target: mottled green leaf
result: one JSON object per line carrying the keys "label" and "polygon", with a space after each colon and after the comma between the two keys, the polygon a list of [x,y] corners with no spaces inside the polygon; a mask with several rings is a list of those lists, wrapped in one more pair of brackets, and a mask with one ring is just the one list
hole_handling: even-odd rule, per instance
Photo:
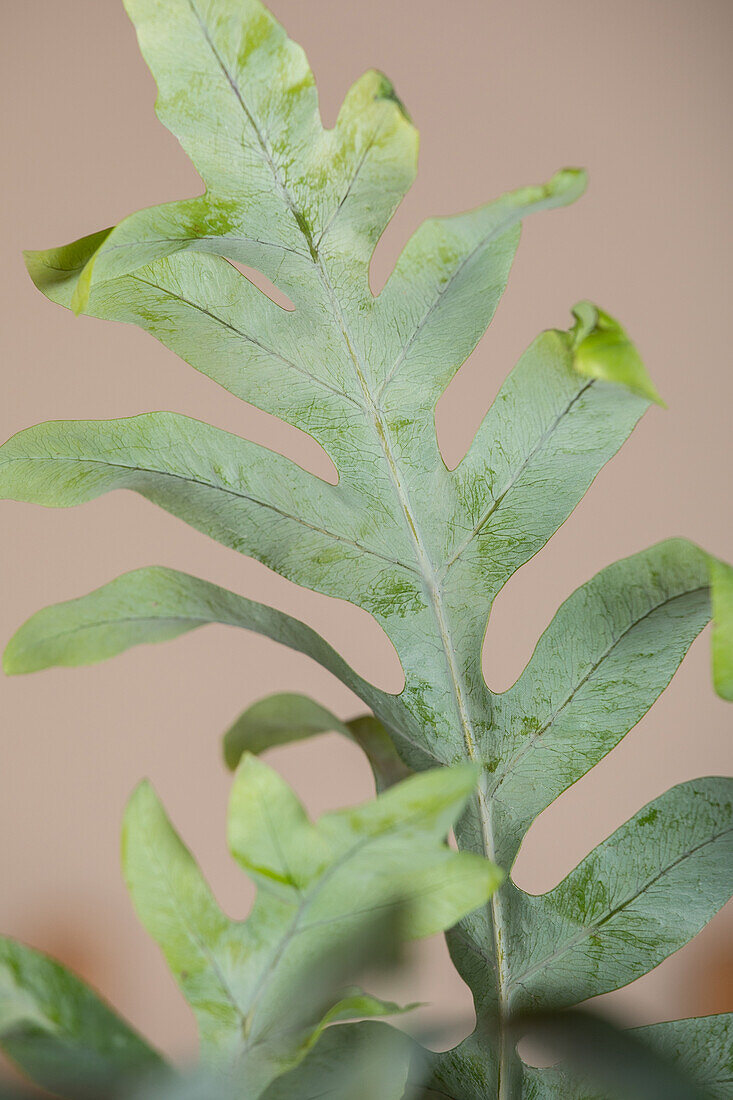
{"label": "mottled green leaf", "polygon": [[502,863],[511,863],[530,823],[564,790],[582,776],[632,729],[667,685],[694,639],[711,617],[710,557],[687,541],[674,538],[607,567],[569,597],[543,634],[529,663],[517,683],[495,702],[502,730],[488,791],[502,838],[498,856]]}
{"label": "mottled green leaf", "polygon": [[508,966],[511,975],[507,991],[512,1008],[550,1008],[571,1004],[624,985],[650,970],[694,936],[733,893],[733,779],[709,778],[681,783],[647,805],[594,850],[555,889],[536,897],[517,892],[509,895],[509,923],[513,933]]}

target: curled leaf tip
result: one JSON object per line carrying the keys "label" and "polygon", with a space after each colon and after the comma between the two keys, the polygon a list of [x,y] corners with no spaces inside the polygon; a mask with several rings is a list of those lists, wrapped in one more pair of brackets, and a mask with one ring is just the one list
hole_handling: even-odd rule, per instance
{"label": "curled leaf tip", "polygon": [[585,301],[577,304],[572,311],[576,319],[574,330],[574,368],[580,375],[621,385],[633,393],[666,409],[666,405],[655,386],[636,348],[618,321],[592,303]]}
{"label": "curled leaf tip", "polygon": [[572,202],[583,194],[587,187],[588,179],[586,171],[582,168],[568,167],[557,172],[546,184],[546,189],[548,196],[565,196],[568,202]]}
{"label": "curled leaf tip", "polygon": [[91,261],[84,269],[81,274],[71,300],[71,309],[76,316],[79,316],[86,312],[90,296],[93,265]]}
{"label": "curled leaf tip", "polygon": [[112,231],[108,228],[80,239],[67,246],[45,250],[24,250],[23,256],[28,273],[35,286],[48,298],[56,303],[80,312],[86,309],[91,285],[91,262]]}
{"label": "curled leaf tip", "polygon": [[412,119],[405,105],[396,92],[393,83],[385,74],[378,70],[374,70],[374,75],[376,83],[374,98],[378,100],[385,100],[393,102],[408,122],[412,122]]}

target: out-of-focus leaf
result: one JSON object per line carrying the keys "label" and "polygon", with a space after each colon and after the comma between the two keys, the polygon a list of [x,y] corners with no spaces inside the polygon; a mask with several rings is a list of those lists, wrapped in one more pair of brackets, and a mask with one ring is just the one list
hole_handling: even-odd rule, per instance
{"label": "out-of-focus leaf", "polygon": [[0,938],[0,1047],[33,1081],[73,1100],[97,1096],[102,1089],[109,1095],[120,1093],[134,1078],[144,1078],[163,1071],[164,1065],[160,1056],[87,986],[62,966],[43,954],[12,940]]}
{"label": "out-of-focus leaf", "polygon": [[680,1020],[622,1031],[603,1018],[577,1011],[540,1014],[526,1017],[523,1030],[544,1045],[545,1050],[562,1059],[562,1064],[546,1069],[525,1068],[523,1100],[729,1100],[733,1083],[733,1017],[729,1014]]}
{"label": "out-of-focus leaf", "polygon": [[398,755],[389,733],[377,719],[367,715],[343,721],[309,697],[290,693],[284,693],[269,696],[251,705],[239,716],[226,733],[224,739],[224,754],[227,765],[234,770],[245,751],[257,755],[271,748],[295,742],[326,732],[338,732],[354,741],[363,749],[373,770],[378,793],[406,777],[410,772]]}
{"label": "out-of-focus leaf", "polygon": [[263,1100],[340,1100],[403,1100],[416,1044],[396,1029],[375,1021],[330,1027],[306,1058],[296,1069],[281,1077],[266,1090]]}
{"label": "out-of-focus leaf", "polygon": [[[125,874],[140,918],[163,950],[173,972],[197,1017],[207,1059],[230,1065],[243,1095],[255,1097],[275,1078],[299,1062],[334,1016],[393,1010],[395,1006],[359,997],[349,1005],[331,993],[333,961],[373,915],[397,905],[402,916],[401,934],[412,937],[439,932],[485,902],[502,877],[488,861],[449,849],[443,840],[476,782],[476,769],[467,766],[430,772],[407,780],[359,808],[328,814],[312,825],[293,793],[269,767],[247,754],[237,769],[229,813],[229,845],[238,862],[259,887],[255,905],[246,922],[233,922],[222,913],[191,856],[176,835],[149,784],[139,787],[126,814],[123,846]],[[327,981],[315,975],[319,966],[327,969]]]}

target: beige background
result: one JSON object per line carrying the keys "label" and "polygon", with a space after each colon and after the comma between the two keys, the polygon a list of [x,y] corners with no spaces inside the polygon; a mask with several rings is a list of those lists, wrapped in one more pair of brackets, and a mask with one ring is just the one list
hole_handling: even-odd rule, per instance
{"label": "beige background", "polygon": [[[329,122],[348,84],[370,65],[389,72],[422,132],[421,177],[377,250],[374,284],[380,286],[407,235],[426,215],[459,211],[572,163],[589,167],[592,188],[579,205],[528,222],[510,286],[489,335],[439,405],[439,434],[447,459],[456,461],[507,370],[541,327],[566,324],[572,302],[590,296],[624,320],[671,408],[652,412],[549,547],[514,579],[500,598],[487,642],[486,667],[491,685],[506,687],[517,674],[559,601],[597,569],[666,535],[683,534],[733,560],[729,470],[733,378],[729,350],[730,38],[733,8],[722,0],[374,0],[273,0],[272,8],[309,52]],[[224,850],[224,818],[228,779],[220,762],[219,734],[244,704],[271,690],[306,690],[347,717],[359,708],[349,693],[318,667],[255,636],[213,627],[157,649],[140,648],[105,666],[2,681],[3,740],[0,797],[0,927],[75,964],[160,1045],[180,1055],[192,1049],[190,1015],[128,904],[118,868],[118,830],[124,801],[140,776],[151,776],[228,910],[243,915],[252,896]],[[197,192],[198,180],[179,147],[152,116],[154,90],[119,0],[3,0],[3,281],[2,436],[46,418],[119,416],[168,407],[264,442],[318,470],[318,451],[304,436],[228,396],[138,330],[73,316],[43,301],[24,276],[19,249],[56,245],[118,220],[136,208]],[[399,686],[399,670],[381,632],[366,615],[341,602],[305,592],[200,536],[131,494],[116,494],[77,510],[55,512],[9,504],[2,509],[0,634],[4,638],[40,605],[82,593],[131,568],[157,562],[197,573],[299,615],[320,630],[362,673],[387,688]],[[545,813],[532,829],[518,861],[517,880],[528,889],[547,889],[589,849],[644,802],[685,777],[731,771],[730,711],[711,694],[706,637],[697,643],[670,690],[620,748]],[[609,1001],[634,1022],[731,1008],[729,909],[690,947]],[[355,750],[331,737],[271,757],[315,811],[368,796],[368,775]],[[469,1018],[469,1000],[437,940],[421,952],[411,995],[434,1002],[427,1019]]]}

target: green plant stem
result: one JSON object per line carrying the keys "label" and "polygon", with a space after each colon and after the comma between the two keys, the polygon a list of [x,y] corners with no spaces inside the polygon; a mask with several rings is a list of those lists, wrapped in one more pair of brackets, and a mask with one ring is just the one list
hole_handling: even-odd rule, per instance
{"label": "green plant stem", "polygon": [[[488,904],[492,934],[497,991],[498,1059],[498,1100],[511,1100],[511,1048],[508,1038],[506,1024],[509,978],[506,963],[506,930],[503,915],[503,904],[502,889],[500,886],[492,896]],[[495,846],[494,833],[491,817],[491,803],[487,796],[484,776],[482,776],[478,791],[478,799],[484,854],[490,861],[495,862]]]}
{"label": "green plant stem", "polygon": [[[449,680],[461,727],[467,758],[474,762],[481,763],[466,700],[467,694],[454,649],[440,588],[430,556],[425,545],[391,446],[388,428],[368,386],[364,372],[360,365],[348,327],[328,276],[312,241],[308,239],[309,247],[350,356],[390,472],[390,477],[415,550],[415,554],[445,656]],[[505,929],[502,911],[501,887],[495,891],[487,905],[487,917],[491,926],[497,989],[497,1018],[499,1031],[498,1100],[511,1100],[510,1050],[505,1025],[508,976],[506,972],[504,943]],[[482,779],[478,797],[483,853],[491,862],[495,862],[495,843],[490,806]]]}

